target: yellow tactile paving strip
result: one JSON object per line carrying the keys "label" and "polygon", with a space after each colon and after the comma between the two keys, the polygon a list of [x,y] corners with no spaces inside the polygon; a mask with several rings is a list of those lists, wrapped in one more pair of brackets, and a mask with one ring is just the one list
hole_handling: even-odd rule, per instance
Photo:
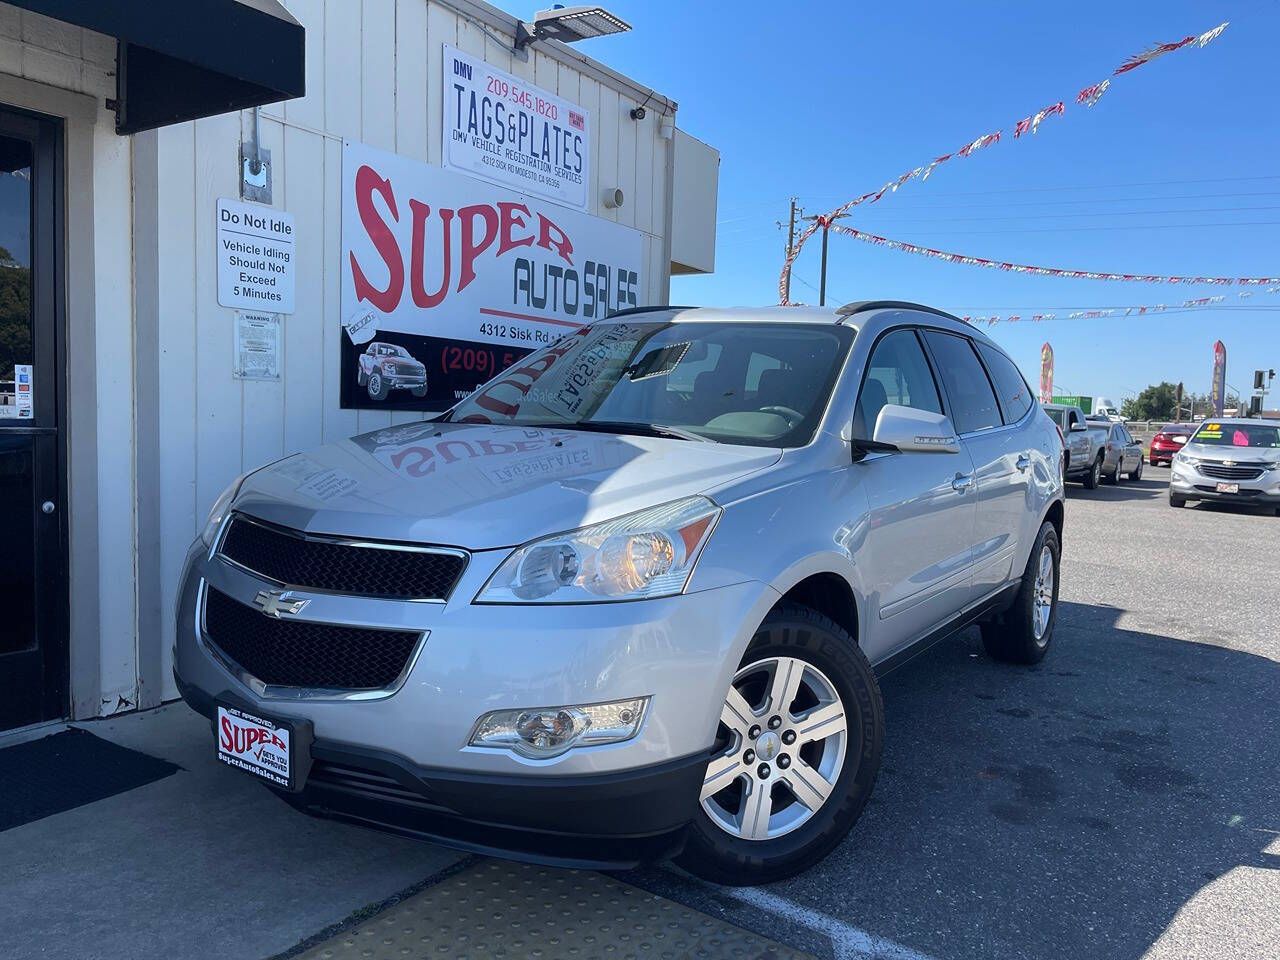
{"label": "yellow tactile paving strip", "polygon": [[538,867],[487,859],[416,894],[300,955],[299,960],[399,960],[406,958],[520,958],[555,960],[562,958],[715,958],[811,960],[808,956],[694,910],[600,874]]}

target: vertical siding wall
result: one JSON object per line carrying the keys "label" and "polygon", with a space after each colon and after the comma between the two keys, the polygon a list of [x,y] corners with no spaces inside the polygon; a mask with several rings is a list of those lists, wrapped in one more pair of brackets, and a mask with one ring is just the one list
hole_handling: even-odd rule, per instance
{"label": "vertical siding wall", "polygon": [[[647,267],[645,302],[667,302],[669,264],[663,262],[669,141],[660,138],[658,109],[637,123],[627,113],[640,102],[534,48],[526,62],[510,56],[510,38],[495,43],[473,20],[427,0],[287,0],[286,7],[306,28],[307,97],[262,109],[261,142],[271,151],[274,205],[296,218],[297,310],[284,319],[284,376],[280,383],[238,381],[232,378],[233,312],[216,304],[215,211],[217,197],[239,197],[237,165],[241,135],[249,131],[249,114],[231,114],[157,131],[158,238],[159,266],[156,278],[136,277],[136,283],[156,283],[159,308],[159,504],[141,504],[139,509],[160,511],[160,585],[164,696],[176,696],[169,677],[174,598],[184,554],[216,497],[238,474],[306,447],[418,417],[414,414],[339,409],[339,314],[342,138],[348,138],[437,165],[441,159],[443,44],[450,44],[586,107],[592,123],[591,213],[641,230]],[[599,202],[604,189],[622,188],[627,201],[612,211]]]}

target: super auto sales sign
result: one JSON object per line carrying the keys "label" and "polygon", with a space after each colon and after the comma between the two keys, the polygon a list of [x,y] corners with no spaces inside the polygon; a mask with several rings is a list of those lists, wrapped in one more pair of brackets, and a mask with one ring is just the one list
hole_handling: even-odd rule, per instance
{"label": "super auto sales sign", "polygon": [[[590,321],[643,302],[642,236],[634,229],[358,143],[345,142],[343,163],[342,274],[342,406],[440,411],[531,351]],[[426,389],[422,392],[420,364],[425,367]]]}

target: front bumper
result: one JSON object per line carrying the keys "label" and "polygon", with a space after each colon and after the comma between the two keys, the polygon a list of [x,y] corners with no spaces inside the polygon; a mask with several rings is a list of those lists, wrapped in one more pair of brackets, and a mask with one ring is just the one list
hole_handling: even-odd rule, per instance
{"label": "front bumper", "polygon": [[1218,479],[1201,474],[1195,467],[1175,458],[1171,463],[1170,492],[1188,501],[1199,500],[1272,507],[1280,507],[1280,471],[1272,470],[1263,473],[1261,477],[1253,480],[1225,481],[1239,484],[1239,493],[1222,493],[1217,490]]}
{"label": "front bumper", "polygon": [[[306,783],[295,793],[269,788],[293,808],[308,814],[468,851],[549,865],[582,869],[624,869],[675,855],[683,847],[685,828],[694,810],[710,751],[641,769],[608,774],[561,777],[477,774],[419,767],[386,751],[318,740],[311,745]],[[178,687],[189,706],[212,720],[217,699],[186,683],[175,671]]]}
{"label": "front bumper", "polygon": [[390,374],[382,373],[381,375],[384,381],[392,388],[418,388],[426,386],[427,380],[425,373],[419,374]]}
{"label": "front bumper", "polygon": [[[183,697],[199,712],[211,715],[215,698],[228,696],[267,716],[309,723],[314,731],[313,769],[301,792],[284,799],[309,812],[462,847],[563,864],[617,866],[665,855],[679,845],[679,834],[696,810],[699,788],[730,679],[754,630],[778,595],[763,583],[749,581],[668,598],[620,603],[532,606],[475,605],[470,602],[509,550],[475,552],[447,604],[317,594],[311,597],[304,615],[329,624],[421,630],[425,637],[401,686],[373,697],[310,696],[306,690],[261,697],[212,654],[197,624],[202,582],[247,605],[271,583],[213,557],[198,542],[190,551],[178,602],[175,672]],[[475,720],[489,711],[620,700],[650,696],[644,724],[633,739],[620,743],[575,748],[553,759],[530,760],[511,751],[468,746]]]}

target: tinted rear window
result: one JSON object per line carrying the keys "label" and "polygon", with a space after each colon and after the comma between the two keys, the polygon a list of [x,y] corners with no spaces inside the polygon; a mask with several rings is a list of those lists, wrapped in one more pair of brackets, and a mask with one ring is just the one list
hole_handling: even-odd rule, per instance
{"label": "tinted rear window", "polygon": [[934,330],[925,330],[924,335],[936,360],[951,406],[950,415],[957,433],[964,434],[997,427],[1002,423],[996,399],[985,371],[967,338]]}
{"label": "tinted rear window", "polygon": [[983,344],[978,344],[978,349],[997,388],[999,404],[1005,423],[1012,423],[1020,420],[1032,405],[1030,390],[1016,365],[1000,351]]}

